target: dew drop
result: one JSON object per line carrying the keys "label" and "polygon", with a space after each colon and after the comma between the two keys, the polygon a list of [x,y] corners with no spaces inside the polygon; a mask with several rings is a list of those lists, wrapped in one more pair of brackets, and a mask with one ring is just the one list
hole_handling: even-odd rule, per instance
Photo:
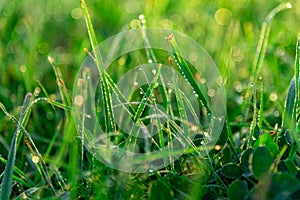
{"label": "dew drop", "polygon": [[287,4],[286,2],[286,6],[288,9],[292,8],[292,5],[289,1]]}
{"label": "dew drop", "polygon": [[79,78],[77,82],[77,86],[80,87],[82,87],[84,83],[84,80],[81,78]]}
{"label": "dew drop", "polygon": [[276,117],[279,117],[280,115],[279,111],[275,110],[277,111],[274,111],[273,115]]}
{"label": "dew drop", "polygon": [[216,83],[220,86],[224,85],[223,84],[223,77],[221,76],[217,78]]}
{"label": "dew drop", "polygon": [[213,89],[209,89],[208,92],[208,96],[213,97],[215,96],[215,90]]}
{"label": "dew drop", "polygon": [[74,97],[74,101],[75,105],[76,105],[81,107],[84,103],[84,97],[81,95],[77,95]]}
{"label": "dew drop", "polygon": [[242,92],[243,88],[241,82],[239,81],[235,81],[233,84],[234,87],[237,92]]}
{"label": "dew drop", "polygon": [[273,102],[277,101],[278,97],[279,96],[275,93],[273,92],[269,95],[269,99]]}
{"label": "dew drop", "polygon": [[140,16],[139,14],[139,19],[144,26],[146,24],[146,20],[144,15],[142,13]]}
{"label": "dew drop", "polygon": [[33,96],[38,96],[41,90],[41,88],[40,87],[36,87],[33,94],[35,95]]}
{"label": "dew drop", "polygon": [[204,84],[206,83],[206,79],[205,78],[201,78],[200,81],[203,85]]}
{"label": "dew drop", "polygon": [[220,150],[221,148],[221,146],[219,145],[217,145],[213,148],[216,150]]}
{"label": "dew drop", "polygon": [[27,67],[25,65],[21,65],[20,67],[20,71],[24,73],[25,71],[26,73]]}
{"label": "dew drop", "polygon": [[195,132],[196,130],[197,132],[198,128],[197,126],[193,126],[192,125],[191,130]]}
{"label": "dew drop", "polygon": [[143,14],[139,15],[138,19],[139,18],[141,20],[145,19],[145,17]]}
{"label": "dew drop", "polygon": [[32,156],[32,162],[36,164],[40,161],[39,160],[38,156],[34,156],[36,155]]}

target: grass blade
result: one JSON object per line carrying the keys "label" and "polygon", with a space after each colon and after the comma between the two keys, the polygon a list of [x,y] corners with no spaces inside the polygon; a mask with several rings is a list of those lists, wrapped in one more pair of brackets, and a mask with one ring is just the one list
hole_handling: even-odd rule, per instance
{"label": "grass blade", "polygon": [[248,111],[252,93],[251,92],[251,84],[256,82],[258,74],[259,74],[264,58],[266,51],[266,50],[268,43],[269,35],[271,27],[271,23],[276,15],[280,12],[287,9],[291,9],[292,7],[291,3],[281,3],[268,14],[264,21],[262,25],[262,28],[260,34],[259,40],[256,51],[253,64],[251,71],[253,72],[251,75],[245,97],[245,100],[242,106],[244,121],[248,115]]}
{"label": "grass blade", "polygon": [[261,89],[259,90],[261,90],[260,94],[261,92],[260,103],[260,107],[258,115],[258,123],[259,127],[262,127],[263,118],[264,104],[264,85],[262,77],[261,76],[259,80],[261,81]]}
{"label": "grass blade", "polygon": [[129,135],[130,135],[129,139],[126,142],[125,146],[131,146],[129,147],[133,150],[134,149],[136,144],[137,138],[132,136],[133,135],[137,135],[141,128],[140,128],[141,127],[144,127],[143,120],[142,122],[141,117],[147,105],[147,103],[150,99],[154,89],[156,85],[161,72],[161,69],[162,65],[160,64],[158,64],[156,73],[155,74],[142,98],[141,102],[139,102],[139,106],[138,106],[133,118],[134,123],[137,123],[141,126],[138,128],[137,126],[132,127]]}
{"label": "grass blade", "polygon": [[[31,136],[24,127],[27,123],[27,121],[31,112],[29,108],[35,103],[39,101],[39,100],[43,100],[43,98],[38,98],[38,99],[31,101],[31,103],[27,105],[28,109],[27,108],[23,114],[22,121],[18,120],[13,116],[7,112],[4,106],[0,103],[0,107],[7,116],[14,122],[18,124],[19,131],[22,131],[25,135],[25,143],[29,150],[30,150],[32,159],[35,159],[36,162],[34,162],[44,182],[49,186],[51,190],[55,193],[54,187],[53,187],[50,176],[45,163],[42,156],[34,143],[32,138],[31,137]],[[18,135],[17,140],[18,143],[19,141],[20,135]],[[18,144],[15,145],[18,146]]]}
{"label": "grass blade", "polygon": [[[48,60],[50,63],[55,74],[56,79],[57,83],[57,84],[59,88],[60,95],[62,99],[62,103],[66,105],[71,106],[72,102],[72,99],[69,92],[68,91],[64,82],[61,71],[60,71],[59,67],[54,64],[54,58],[53,58],[50,56],[48,56]],[[45,91],[42,86],[42,88],[47,98],[47,93],[45,93]],[[66,114],[68,114],[67,111]]]}
{"label": "grass blade", "polygon": [[154,89],[160,74],[160,70],[162,65],[160,63],[157,68],[157,71],[154,77],[145,94],[143,98],[142,99],[141,103],[140,103],[136,112],[133,120],[135,121],[133,122],[137,122],[141,116],[146,106],[146,103],[149,99],[150,98],[153,91],[153,89]]}
{"label": "grass blade", "polygon": [[[183,100],[183,98],[179,90],[177,80],[175,77],[173,78],[175,89],[175,93],[178,109],[180,118],[183,120],[181,121],[188,122],[188,120],[184,104],[182,98]],[[184,134],[188,135],[189,129],[186,122],[182,124],[183,128]]]}
{"label": "grass blade", "polygon": [[253,111],[254,109],[253,117],[250,127],[250,133],[247,144],[247,148],[251,148],[250,147],[252,143],[255,130],[255,129],[257,126],[257,110],[256,103],[257,105],[256,96],[256,87],[254,83],[252,84],[253,92]]}
{"label": "grass blade", "polygon": [[296,49],[295,69],[295,73],[293,78],[290,84],[287,97],[286,99],[282,123],[282,133],[284,133],[287,129],[291,129],[295,127],[296,119],[296,112],[297,108],[299,105],[299,59],[300,49],[299,51],[300,45],[300,38],[298,38]]}
{"label": "grass blade", "polygon": [[[295,73],[296,85],[295,92],[297,96],[295,96],[295,104],[298,106],[294,109],[295,115],[295,120],[297,119],[300,113],[299,112],[300,99],[299,96],[299,81],[300,57],[300,37],[298,37],[298,39],[296,49],[295,69]],[[298,119],[296,126],[297,126],[296,129],[294,137],[295,141],[296,139],[297,151],[300,152],[300,136],[299,138],[300,130],[300,124]]]}
{"label": "grass blade", "polygon": [[211,113],[211,110],[208,98],[204,91],[203,90],[197,83],[188,65],[184,59],[180,56],[181,54],[179,48],[175,39],[174,35],[169,35],[167,38],[167,39],[171,46],[173,53],[174,58],[180,69],[186,78],[187,80],[191,85],[196,95],[198,95],[199,100],[202,101],[203,104],[209,113]]}
{"label": "grass blade", "polygon": [[112,106],[112,102],[110,90],[107,83],[107,79],[105,71],[102,66],[103,64],[102,60],[101,55],[98,48],[98,43],[96,37],[90,17],[86,4],[84,0],[81,0],[81,6],[83,10],[84,15],[89,36],[92,49],[94,53],[96,63],[95,63],[99,71],[101,88],[102,88],[101,92],[103,96],[103,99],[102,99],[104,107],[104,116],[106,132],[113,132],[116,130],[116,126],[114,122],[114,119]]}
{"label": "grass blade", "polygon": [[291,128],[292,124],[291,119],[292,121],[293,115],[294,106],[295,100],[295,80],[294,77],[290,83],[288,93],[286,98],[284,111],[283,113],[282,128],[282,132],[283,134],[286,130]]}
{"label": "grass blade", "polygon": [[[174,170],[174,167],[173,158],[171,155],[171,151],[173,151],[172,136],[173,135],[169,132],[171,131],[165,131],[168,133],[168,142],[167,142],[169,158],[167,158],[166,153],[167,153],[165,148],[164,141],[164,133],[163,135],[161,128],[158,133],[160,145],[163,156],[165,163],[169,163],[172,170]],[[168,93],[164,79],[162,75],[159,76],[160,82],[162,87],[159,87],[160,93],[162,96],[163,102],[167,102],[165,103],[166,109],[166,113],[168,116],[169,111],[172,110],[171,107],[168,95],[167,96]],[[147,35],[146,28],[146,20],[144,15],[140,15],[139,18],[140,23],[140,27],[143,39],[147,46],[151,46],[150,41]],[[148,63],[156,63],[157,59],[153,49],[149,48],[146,48],[146,54],[148,59]],[[159,118],[157,118],[156,121],[158,127],[162,126],[161,125],[161,122]],[[169,130],[170,130],[170,125],[168,120],[166,121],[168,129]],[[169,162],[168,161],[167,159],[169,159]]]}
{"label": "grass blade", "polygon": [[4,173],[4,176],[2,181],[2,185],[1,200],[8,200],[11,192],[12,186],[12,178],[14,165],[16,157],[17,145],[17,140],[19,136],[21,129],[20,131],[21,124],[24,119],[25,114],[28,108],[29,103],[32,96],[32,94],[31,93],[27,93],[26,95],[23,103],[21,112],[18,125],[16,130],[15,130],[11,144],[7,162]]}
{"label": "grass blade", "polygon": [[[150,43],[149,39],[147,35],[146,28],[146,20],[144,15],[140,15],[139,17],[140,23],[140,27],[143,39],[146,44],[146,46],[151,46]],[[157,61],[156,57],[153,51],[154,50],[150,48],[146,48],[146,54],[148,58],[148,62],[151,63],[156,63]]]}
{"label": "grass blade", "polygon": [[[27,187],[33,187],[34,185],[34,184],[30,179],[22,170],[15,166],[14,165],[13,170],[18,176],[13,176],[13,179],[17,180],[20,183],[26,186]],[[6,165],[7,161],[8,160],[6,160],[2,157],[0,155],[0,162],[1,162]]]}
{"label": "grass blade", "polygon": [[[295,65],[295,103],[296,107],[294,109],[294,113],[295,113],[294,118],[296,121],[296,119],[299,114],[300,113],[297,113],[298,108],[300,104],[299,91],[299,79],[300,63],[300,37],[298,37],[296,48],[296,52]],[[299,132],[299,124],[298,122],[298,127],[297,131]]]}
{"label": "grass blade", "polygon": [[271,27],[271,23],[275,16],[280,12],[287,9],[291,9],[292,7],[293,6],[289,3],[282,3],[279,5],[270,12],[265,19],[262,25],[261,34],[260,32],[260,37],[256,51],[256,52],[253,65],[253,69],[254,71],[250,81],[255,83],[259,72],[262,65],[263,60],[266,52],[266,50],[268,43],[269,35]]}

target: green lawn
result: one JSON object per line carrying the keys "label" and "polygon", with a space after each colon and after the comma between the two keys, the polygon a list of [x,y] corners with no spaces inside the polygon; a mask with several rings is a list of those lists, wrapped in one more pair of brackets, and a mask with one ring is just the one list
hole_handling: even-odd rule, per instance
{"label": "green lawn", "polygon": [[[0,187],[1,199],[191,199],[300,199],[300,138],[299,107],[299,75],[300,31],[300,5],[297,0],[285,1],[277,0],[271,1],[249,0],[231,1],[188,0],[118,0],[86,1],[87,8],[78,1],[57,1],[10,0],[0,2]],[[100,76],[101,82],[93,85],[94,77],[100,75],[86,66],[93,66],[101,72],[106,64],[97,53],[93,53],[97,45],[121,32],[141,34],[142,41],[150,45],[156,40],[166,44],[166,49],[141,49],[125,54],[118,54],[124,47],[124,43],[99,48],[104,57],[110,53],[119,55]],[[214,106],[209,103],[215,95],[215,90],[209,90],[210,77],[205,81],[197,71],[198,62],[192,62],[195,55],[211,65],[215,63],[222,78],[220,99],[216,102],[226,104],[219,125],[214,117]],[[190,54],[194,49],[189,47],[194,42],[176,33],[164,30],[162,36],[151,29],[142,34],[146,27],[157,27],[181,32],[203,47],[213,60],[209,60],[204,51],[197,49],[198,55]],[[133,135],[145,133],[137,127],[146,127],[158,133],[148,140]],[[134,159],[127,158],[121,162],[124,154],[116,148],[142,153]],[[208,134],[214,135],[214,130],[221,134],[210,147]],[[125,88],[131,88],[130,102],[123,95]],[[162,167],[155,167],[154,158],[161,159]],[[132,162],[141,167],[126,171]],[[146,69],[134,71],[132,67],[145,65]],[[125,113],[118,111],[117,115],[113,112],[115,108],[125,109]],[[138,81],[144,79],[145,83],[134,89]],[[97,96],[89,94],[94,85]],[[185,75],[175,81],[176,73]],[[91,111],[96,111],[95,119],[89,115]],[[193,108],[195,104],[203,109],[198,110]],[[125,82],[116,84],[124,76]],[[173,71],[164,71],[168,65]],[[130,78],[122,75],[131,73]],[[162,76],[170,72],[170,77]],[[191,55],[190,60],[184,55]]]}

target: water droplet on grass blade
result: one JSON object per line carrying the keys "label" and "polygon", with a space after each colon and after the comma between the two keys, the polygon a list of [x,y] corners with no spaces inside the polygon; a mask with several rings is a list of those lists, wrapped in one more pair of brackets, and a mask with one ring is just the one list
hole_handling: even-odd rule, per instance
{"label": "water droplet on grass blade", "polygon": [[20,71],[24,73],[26,72],[27,68],[25,65],[21,65],[20,67]]}
{"label": "water droplet on grass blade", "polygon": [[200,80],[201,83],[204,84],[206,83],[206,79],[202,77]]}
{"label": "water droplet on grass blade", "polygon": [[215,90],[213,89],[209,89],[208,92],[208,96],[210,97],[214,97],[215,95]]}
{"label": "water droplet on grass blade", "polygon": [[32,156],[32,162],[36,164],[40,161],[39,160],[38,156],[34,156],[36,155]]}
{"label": "water droplet on grass blade", "polygon": [[75,105],[82,107],[81,106],[83,105],[84,101],[84,97],[81,95],[77,95],[76,97],[75,95],[74,101]]}
{"label": "water droplet on grass blade", "polygon": [[278,98],[277,94],[273,92],[269,95],[269,99],[273,102],[275,102]]}
{"label": "water droplet on grass blade", "polygon": [[292,5],[289,1],[287,4],[286,2],[286,7],[290,9],[291,7],[292,9]]}
{"label": "water droplet on grass blade", "polygon": [[33,96],[38,96],[41,90],[41,88],[40,87],[36,87],[33,94],[35,95]]}
{"label": "water droplet on grass blade", "polygon": [[213,148],[216,150],[221,150],[221,146],[219,145],[217,145]]}
{"label": "water droplet on grass blade", "polygon": [[216,83],[220,86],[224,85],[223,84],[223,77],[221,76],[217,78]]}
{"label": "water droplet on grass blade", "polygon": [[[146,19],[144,18],[142,19],[140,19],[141,24],[144,25],[146,24]],[[140,16],[141,16],[141,15],[140,14]]]}
{"label": "water droplet on grass blade", "polygon": [[145,16],[142,14],[141,14],[137,17],[141,20],[145,19]]}

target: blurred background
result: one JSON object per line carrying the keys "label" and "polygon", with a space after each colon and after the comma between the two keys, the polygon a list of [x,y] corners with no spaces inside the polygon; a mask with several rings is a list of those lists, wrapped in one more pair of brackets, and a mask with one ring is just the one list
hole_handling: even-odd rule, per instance
{"label": "blurred background", "polygon": [[[172,29],[179,31],[193,38],[206,49],[219,68],[224,78],[227,93],[228,111],[231,121],[236,121],[240,113],[238,109],[248,84],[261,26],[268,13],[280,3],[285,1],[277,0],[268,1],[254,0],[220,0],[216,1],[204,0],[109,0],[86,1],[91,14],[92,21],[99,41],[100,42],[121,31],[136,28],[139,14],[145,14],[148,26]],[[54,57],[56,65],[60,67],[68,89],[72,91],[73,81],[77,71],[87,54],[82,50],[86,48],[91,49],[85,24],[79,1],[61,0],[44,1],[40,0],[18,0],[6,1],[0,0],[0,100],[11,114],[18,113],[26,92],[31,92],[36,96],[45,96],[38,83],[44,86],[49,95],[54,98],[59,98],[55,77],[47,58],[49,54]],[[282,112],[288,86],[293,74],[296,41],[300,26],[300,5],[298,0],[291,0],[293,8],[279,13],[275,18],[272,24],[268,46],[261,73],[265,87],[265,114],[272,119],[271,123],[281,122],[279,116]],[[43,130],[42,135],[51,134],[62,117],[59,110],[54,111],[46,102],[45,105],[37,105],[28,128],[30,132],[34,133],[38,130]],[[7,145],[3,138],[12,136],[14,126],[9,126],[11,122],[0,112],[0,117],[1,144]]]}

